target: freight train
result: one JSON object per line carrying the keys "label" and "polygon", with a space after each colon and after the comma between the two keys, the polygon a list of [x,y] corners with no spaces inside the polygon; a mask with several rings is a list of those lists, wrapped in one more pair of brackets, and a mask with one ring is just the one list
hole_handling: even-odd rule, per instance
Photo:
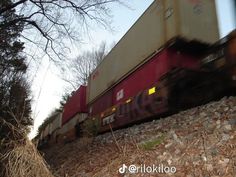
{"label": "freight train", "polygon": [[88,86],[81,86],[72,96],[65,105],[62,114],[55,115],[54,119],[40,134],[40,144],[71,141],[84,132],[88,131],[88,128],[97,131],[94,133],[101,133],[115,129],[121,128],[132,124],[178,112],[178,111],[202,104],[226,95],[234,94],[234,90],[236,86],[236,29],[224,38],[219,40],[216,13],[214,1],[209,0],[203,1],[194,1],[184,0],[168,1],[160,0],[154,2],[131,28],[111,51],[97,68],[93,72],[90,76]]}

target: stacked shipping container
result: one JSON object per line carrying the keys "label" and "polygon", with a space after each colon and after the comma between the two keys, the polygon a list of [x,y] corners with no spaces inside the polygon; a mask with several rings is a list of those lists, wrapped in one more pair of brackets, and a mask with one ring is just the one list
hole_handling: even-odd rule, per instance
{"label": "stacked shipping container", "polygon": [[[168,90],[161,90],[158,86],[161,77],[175,68],[182,68],[194,70],[199,69],[199,58],[189,55],[170,46],[172,39],[183,39],[194,40],[201,44],[206,43],[213,43],[219,39],[218,28],[215,5],[215,1],[211,0],[200,1],[196,0],[155,0],[146,11],[110,52],[103,61],[90,76],[87,89],[84,85],[75,92],[65,105],[62,117],[47,126],[43,132],[44,137],[52,133],[59,127],[58,125],[62,126],[56,134],[64,138],[66,135],[68,139],[73,139],[76,130],[75,126],[79,124],[85,120],[87,116],[87,104],[89,107],[90,116],[101,118],[101,122],[108,126],[115,118],[120,117],[115,126],[122,126],[142,119],[148,116],[164,112],[167,107],[159,99],[159,103],[154,102],[163,96],[167,95]],[[148,95],[148,89],[154,87],[159,89],[159,93],[153,92],[151,96]],[[121,112],[127,112],[128,108],[133,117],[129,119]],[[131,103],[132,98],[135,103]],[[151,110],[146,111],[146,107]],[[103,127],[104,131],[107,129]],[[143,108],[143,110],[138,109]]]}
{"label": "stacked shipping container", "polygon": [[41,143],[44,143],[50,141],[51,143],[55,141],[56,139],[57,134],[58,136],[58,131],[61,127],[61,123],[62,115],[61,113],[58,113],[51,116],[52,121],[46,126],[42,132],[40,132],[40,139]]}
{"label": "stacked shipping container", "polygon": [[76,91],[75,92],[69,99],[64,106],[63,114],[62,119],[62,125],[64,125],[66,123],[75,116],[79,113],[85,113],[87,112],[86,101],[86,86],[80,86],[80,88]]}
{"label": "stacked shipping container", "polygon": [[136,70],[125,79],[119,83],[115,86],[93,103],[90,107],[92,111],[91,111],[90,115],[95,116],[101,113],[115,105],[120,105],[118,104],[123,103],[136,95],[141,92],[152,87],[153,86],[158,84],[160,77],[167,73],[174,68],[182,68],[195,70],[199,69],[200,65],[198,58],[187,54],[181,53],[173,49],[166,48],[160,51],[156,54],[148,61]]}
{"label": "stacked shipping container", "polygon": [[52,116],[52,120],[45,128],[41,133],[40,140],[43,140],[43,144],[47,143],[51,144],[56,142],[59,141],[64,141],[64,137],[68,138],[67,139],[67,140],[75,138],[75,134],[76,130],[75,126],[80,123],[84,121],[87,117],[86,96],[86,86],[80,86],[80,88],[76,91],[74,93],[64,106],[64,108],[63,113],[60,113]]}
{"label": "stacked shipping container", "polygon": [[152,4],[111,51],[103,61],[90,76],[89,81],[87,100],[87,103],[91,105],[94,102],[104,93],[123,79],[136,68],[144,62],[152,54],[165,44],[166,42],[175,37],[180,36],[184,37],[190,40],[194,39],[202,42],[213,43],[219,39],[219,35],[218,28],[215,5],[215,1],[211,0],[200,1],[184,0],[155,0]]}

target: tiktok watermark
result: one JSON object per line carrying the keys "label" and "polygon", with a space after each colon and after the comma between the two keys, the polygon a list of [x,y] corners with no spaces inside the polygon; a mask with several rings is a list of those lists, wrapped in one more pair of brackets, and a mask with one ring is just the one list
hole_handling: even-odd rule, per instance
{"label": "tiktok watermark", "polygon": [[151,165],[147,165],[143,164],[139,165],[133,165],[133,164],[128,166],[124,164],[119,168],[118,172],[122,174],[127,173],[133,173],[131,174],[140,173],[153,173],[166,174],[170,173],[174,174],[176,171],[176,167],[172,166],[166,166],[162,164],[154,165],[155,164]]}

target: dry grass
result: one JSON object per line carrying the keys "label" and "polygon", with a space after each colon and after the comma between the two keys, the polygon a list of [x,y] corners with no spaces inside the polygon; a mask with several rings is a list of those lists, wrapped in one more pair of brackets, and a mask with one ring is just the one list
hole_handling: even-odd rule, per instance
{"label": "dry grass", "polygon": [[6,177],[54,177],[48,169],[44,160],[38,152],[34,145],[28,140],[27,140],[25,144],[21,146],[18,146],[14,148],[5,154],[4,155],[2,159],[5,163]]}
{"label": "dry grass", "polygon": [[16,124],[14,125],[1,118],[0,122],[2,127],[5,127],[6,138],[1,140],[0,145],[0,167],[3,168],[0,172],[0,176],[7,177],[53,177],[52,173],[49,170],[42,156],[40,155],[35,146],[27,137],[27,130],[24,125],[20,124],[20,122],[16,119]]}

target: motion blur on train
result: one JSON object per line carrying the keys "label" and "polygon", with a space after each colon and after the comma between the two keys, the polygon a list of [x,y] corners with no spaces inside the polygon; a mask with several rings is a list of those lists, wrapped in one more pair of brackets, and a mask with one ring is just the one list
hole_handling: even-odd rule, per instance
{"label": "motion blur on train", "polygon": [[50,145],[57,143],[65,143],[87,134],[93,134],[101,133],[125,127],[137,123],[152,119],[157,119],[191,107],[197,106],[222,97],[222,96],[234,94],[236,83],[236,29],[222,39],[219,38],[218,24],[216,12],[215,1],[209,0],[200,1],[184,0],[155,0],[108,54],[92,73],[89,78],[88,85],[79,87],[67,102],[62,113],[54,114],[51,122],[40,132],[39,141],[39,146]]}

